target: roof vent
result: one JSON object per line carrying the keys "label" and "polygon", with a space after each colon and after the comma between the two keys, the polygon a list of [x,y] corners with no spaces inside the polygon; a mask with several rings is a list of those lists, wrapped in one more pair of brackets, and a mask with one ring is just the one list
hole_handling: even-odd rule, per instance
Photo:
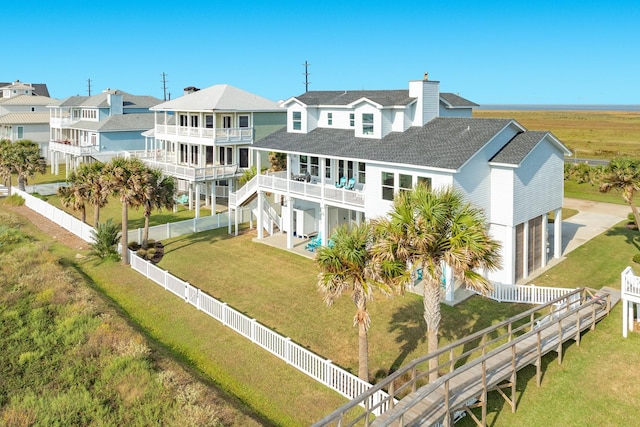
{"label": "roof vent", "polygon": [[424,81],[428,81],[428,74],[430,73],[426,72],[424,74]]}

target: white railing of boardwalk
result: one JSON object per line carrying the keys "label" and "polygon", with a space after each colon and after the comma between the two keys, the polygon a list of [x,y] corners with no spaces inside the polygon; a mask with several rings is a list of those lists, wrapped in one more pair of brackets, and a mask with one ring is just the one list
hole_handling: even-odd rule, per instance
{"label": "white railing of boardwalk", "polygon": [[[533,285],[519,285],[493,284],[493,290],[484,296],[500,302],[526,303],[529,304],[543,304],[556,299],[566,294],[574,291],[573,289],[563,288],[544,287]],[[479,294],[480,292],[475,292]]]}
{"label": "white railing of boardwalk", "polygon": [[621,282],[621,298],[639,303],[640,303],[640,276],[635,276],[631,267],[627,267],[621,274],[622,281]]}
{"label": "white railing of boardwalk", "polygon": [[[311,200],[317,200],[323,198],[323,187],[321,183],[305,182],[291,180],[285,177],[270,175],[259,175],[259,189],[267,191],[272,191],[286,194],[288,193],[294,196]],[[365,203],[365,195],[363,191],[357,190],[346,190],[330,185],[324,185],[324,200],[327,201],[344,205],[359,207],[364,207]]]}
{"label": "white railing of boardwalk", "polygon": [[234,209],[243,203],[257,191],[258,180],[257,175],[247,182],[235,192],[229,192],[229,207]]}
{"label": "white railing of boardwalk", "polygon": [[25,205],[32,210],[38,213],[81,238],[87,242],[93,242],[92,227],[60,209],[53,206],[47,202],[31,195],[12,186],[12,192],[22,197],[25,201]]}
{"label": "white railing of boardwalk", "polygon": [[[348,398],[352,400],[373,386],[335,365],[330,361],[319,356],[261,324],[256,320],[245,315],[168,272],[137,256],[134,251],[130,251],[130,262],[132,268],[173,294],[227,326],[304,373]],[[389,397],[385,392],[380,391],[371,397],[369,404],[371,408]]]}
{"label": "white railing of boardwalk", "polygon": [[[196,218],[149,227],[149,233],[148,238],[154,240],[160,240],[193,233],[225,227],[229,225],[229,217],[228,212],[224,212],[215,215]],[[141,242],[144,230],[143,228],[128,230],[128,237],[129,241]],[[239,213],[239,223],[243,223],[248,222],[251,218],[250,208],[247,207],[238,211]]]}

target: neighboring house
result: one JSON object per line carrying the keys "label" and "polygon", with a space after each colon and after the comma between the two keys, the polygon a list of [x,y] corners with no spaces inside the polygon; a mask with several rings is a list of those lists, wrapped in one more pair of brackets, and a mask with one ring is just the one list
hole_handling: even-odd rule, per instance
{"label": "neighboring house", "polygon": [[[207,205],[216,206],[216,197],[228,197],[228,191],[237,187],[237,181],[244,171],[255,164],[249,149],[255,142],[286,125],[286,111],[274,102],[229,85],[216,85],[200,90],[193,87],[186,88],[184,96],[153,106],[155,122],[145,134],[149,139],[144,152],[135,154],[151,167],[159,169],[178,180],[178,188],[187,198],[190,207],[197,201],[204,197]],[[195,204],[196,217],[199,217],[199,202]]]}
{"label": "neighboring house", "polygon": [[[46,158],[48,154],[49,132],[49,115],[47,106],[56,100],[48,97],[48,91],[45,84],[30,84],[17,81],[12,83],[0,83],[0,139],[8,139],[14,141],[24,139],[32,140],[40,145],[42,156]],[[36,88],[42,93],[47,95],[38,95]]]}
{"label": "neighboring house", "polygon": [[149,109],[161,101],[155,97],[133,95],[123,91],[108,89],[94,96],[73,96],[49,105],[51,130],[49,147],[52,172],[57,175],[61,161],[65,163],[67,172],[83,162],[100,161],[105,162],[116,156],[130,150],[144,150],[145,140],[141,133],[153,127],[154,118]]}
{"label": "neighboring house", "polygon": [[[555,257],[561,253],[561,210],[563,199],[563,158],[569,151],[552,133],[528,131],[515,120],[471,118],[472,110],[476,105],[456,95],[439,91],[439,82],[427,80],[410,81],[408,90],[348,91],[312,91],[283,102],[287,110],[287,127],[255,143],[251,149],[261,152],[281,152],[287,155],[287,172],[260,176],[241,191],[230,196],[230,212],[250,201],[252,194],[258,193],[257,206],[267,206],[266,210],[258,209],[258,238],[264,238],[264,229],[273,230],[275,222],[287,235],[287,247],[292,249],[294,236],[305,237],[319,233],[324,245],[335,227],[353,222],[357,223],[388,214],[396,192],[412,189],[419,182],[435,187],[452,186],[461,191],[469,201],[484,209],[490,224],[490,232],[502,245],[503,269],[487,274],[493,282],[514,283],[547,264],[547,231],[549,212],[554,214]],[[452,299],[455,285],[447,271],[447,299]]]}

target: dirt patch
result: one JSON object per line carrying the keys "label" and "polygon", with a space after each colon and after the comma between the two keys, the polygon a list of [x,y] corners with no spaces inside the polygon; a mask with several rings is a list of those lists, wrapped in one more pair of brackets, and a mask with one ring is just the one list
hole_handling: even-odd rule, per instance
{"label": "dirt patch", "polygon": [[25,206],[11,206],[10,208],[27,219],[44,233],[50,236],[57,241],[71,248],[81,250],[85,250],[89,249],[89,244],[85,241],[74,234],[68,231],[47,218],[39,214]]}

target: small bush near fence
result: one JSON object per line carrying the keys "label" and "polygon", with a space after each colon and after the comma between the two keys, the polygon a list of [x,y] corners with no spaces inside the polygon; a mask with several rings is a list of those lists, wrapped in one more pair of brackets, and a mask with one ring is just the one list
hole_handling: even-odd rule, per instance
{"label": "small bush near fence", "polygon": [[7,197],[4,199],[4,203],[11,206],[21,206],[25,204],[25,199],[19,195],[15,194],[11,194],[13,195]]}

